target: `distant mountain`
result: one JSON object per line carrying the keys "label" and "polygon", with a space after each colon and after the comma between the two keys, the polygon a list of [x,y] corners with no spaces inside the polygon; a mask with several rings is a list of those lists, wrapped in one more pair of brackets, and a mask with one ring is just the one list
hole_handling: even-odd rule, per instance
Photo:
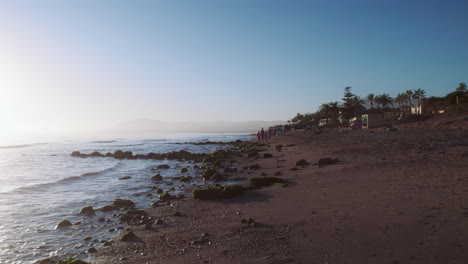
{"label": "distant mountain", "polygon": [[285,121],[248,121],[238,122],[222,121],[200,122],[167,122],[156,120],[144,119],[121,123],[110,129],[116,132],[166,132],[189,133],[254,133],[261,129],[262,127],[266,129],[270,126],[285,124]]}

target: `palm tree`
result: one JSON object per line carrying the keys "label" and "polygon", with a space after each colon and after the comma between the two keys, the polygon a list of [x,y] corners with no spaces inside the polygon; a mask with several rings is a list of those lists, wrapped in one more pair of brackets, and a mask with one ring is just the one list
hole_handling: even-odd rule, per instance
{"label": "palm tree", "polygon": [[373,104],[375,100],[375,95],[371,93],[372,94],[368,94],[366,98],[367,102],[371,103],[370,104],[370,108],[372,109],[373,108]]}
{"label": "palm tree", "polygon": [[339,115],[340,107],[340,103],[337,101],[333,102],[328,103],[328,110],[333,114],[333,118],[336,119],[337,119],[338,113]]}
{"label": "palm tree", "polygon": [[393,98],[388,94],[383,94],[376,96],[375,101],[375,102],[382,106],[382,108],[385,108],[392,104],[393,100]]}
{"label": "palm tree", "polygon": [[399,108],[401,108],[401,107],[405,102],[407,97],[406,94],[402,93],[401,93],[397,94],[397,95],[394,100],[399,104]]}
{"label": "palm tree", "polygon": [[412,96],[413,98],[418,100],[418,106],[420,106],[420,99],[425,97],[425,91],[423,89],[419,88],[415,90],[414,89],[414,94]]}
{"label": "palm tree", "polygon": [[412,105],[411,100],[412,95],[414,94],[412,90],[407,90],[405,93],[407,97],[409,104],[410,109]]}
{"label": "palm tree", "polygon": [[320,105],[319,110],[320,112],[324,113],[326,118],[328,118],[328,115],[330,111],[330,105],[327,103],[323,103],[325,104]]}

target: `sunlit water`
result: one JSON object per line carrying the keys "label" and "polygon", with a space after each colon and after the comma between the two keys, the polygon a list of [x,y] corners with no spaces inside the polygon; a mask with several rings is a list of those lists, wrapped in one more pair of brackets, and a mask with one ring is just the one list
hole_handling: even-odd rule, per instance
{"label": "sunlit water", "polygon": [[[173,144],[187,142],[247,140],[252,137],[244,135],[202,135],[158,135],[143,139],[136,137],[123,138],[95,141],[68,141],[0,147],[0,263],[5,264],[33,263],[48,256],[78,256],[82,258],[91,258],[85,253],[90,246],[99,247],[101,240],[108,240],[120,233],[108,231],[122,226],[110,213],[97,212],[95,217],[87,217],[77,214],[84,205],[90,205],[96,208],[111,204],[115,198],[131,199],[140,208],[149,207],[151,201],[157,200],[157,194],[148,186],[156,186],[150,179],[155,173],[150,169],[160,164],[169,164],[172,169],[161,172],[163,177],[177,176],[181,167],[191,165],[188,175],[194,176],[197,172],[190,163],[177,161],[137,160],[118,160],[111,158],[79,158],[70,156],[71,152],[77,150],[83,153],[97,151],[106,153],[118,150],[131,151],[136,154],[146,154],[150,152],[161,153],[183,150],[199,153],[208,153],[223,147],[218,145]],[[56,230],[55,225],[66,218],[73,223],[81,221],[82,225],[77,225],[66,229]],[[176,183],[174,194],[184,192]],[[162,189],[169,189],[165,182],[157,184]],[[83,241],[87,235],[98,241]],[[112,220],[108,222],[98,222],[101,217]],[[124,176],[132,176],[130,180],[118,180]]]}

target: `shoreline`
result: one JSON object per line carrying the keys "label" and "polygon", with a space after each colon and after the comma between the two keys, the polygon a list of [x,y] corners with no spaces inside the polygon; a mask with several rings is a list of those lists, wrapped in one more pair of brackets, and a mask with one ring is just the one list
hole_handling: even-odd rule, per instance
{"label": "shoreline", "polygon": [[[338,134],[334,130],[315,137],[306,131],[280,137],[273,137],[267,152],[273,154],[273,158],[247,160],[246,165],[259,164],[261,169],[236,176],[257,177],[264,173],[271,177],[279,170],[289,186],[284,188],[270,187],[248,191],[232,199],[208,201],[196,201],[190,197],[183,200],[171,201],[169,205],[146,209],[147,213],[165,223],[148,230],[141,226],[130,227],[138,239],[133,242],[115,242],[112,246],[100,248],[93,263],[320,263],[328,262],[343,263],[369,262],[382,263],[460,263],[468,259],[466,248],[468,244],[468,203],[461,198],[468,190],[468,180],[464,171],[468,159],[466,130],[461,129],[448,131],[429,129],[405,128],[400,131],[387,133],[378,130],[364,131],[354,131],[348,134]],[[323,157],[336,157],[341,161],[336,164],[318,168],[312,165],[301,167],[295,166],[295,162],[302,159],[312,163]],[[240,223],[247,216],[255,220],[255,226]],[[273,146],[280,144],[285,146],[281,152],[274,151]]]}

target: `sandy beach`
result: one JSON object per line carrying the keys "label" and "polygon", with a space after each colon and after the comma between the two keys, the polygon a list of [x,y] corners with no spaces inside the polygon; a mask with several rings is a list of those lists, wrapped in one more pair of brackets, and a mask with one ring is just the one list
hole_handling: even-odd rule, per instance
{"label": "sandy beach", "polygon": [[[138,238],[130,242],[121,242],[117,237],[112,245],[98,250],[94,263],[314,263],[466,263],[468,259],[468,165],[468,132],[464,129],[404,128],[396,132],[386,132],[382,130],[354,131],[347,134],[340,134],[336,131],[328,131],[318,136],[305,132],[296,132],[280,137],[274,137],[264,148],[264,153],[273,153],[273,158],[245,158],[238,161],[244,165],[260,164],[260,170],[238,172],[236,176],[255,177],[262,175],[272,176],[279,171],[289,187],[268,187],[247,191],[237,197],[225,200],[197,201],[189,197],[183,200],[171,201],[168,205],[147,209],[148,213],[156,219],[161,219],[164,223],[145,230],[144,226],[129,226]],[[325,157],[338,158],[338,163],[319,167],[313,164]],[[242,224],[241,220],[248,217],[256,220],[254,225]],[[296,167],[296,162],[304,158],[310,165]],[[283,145],[282,152],[274,150],[275,145]]]}

